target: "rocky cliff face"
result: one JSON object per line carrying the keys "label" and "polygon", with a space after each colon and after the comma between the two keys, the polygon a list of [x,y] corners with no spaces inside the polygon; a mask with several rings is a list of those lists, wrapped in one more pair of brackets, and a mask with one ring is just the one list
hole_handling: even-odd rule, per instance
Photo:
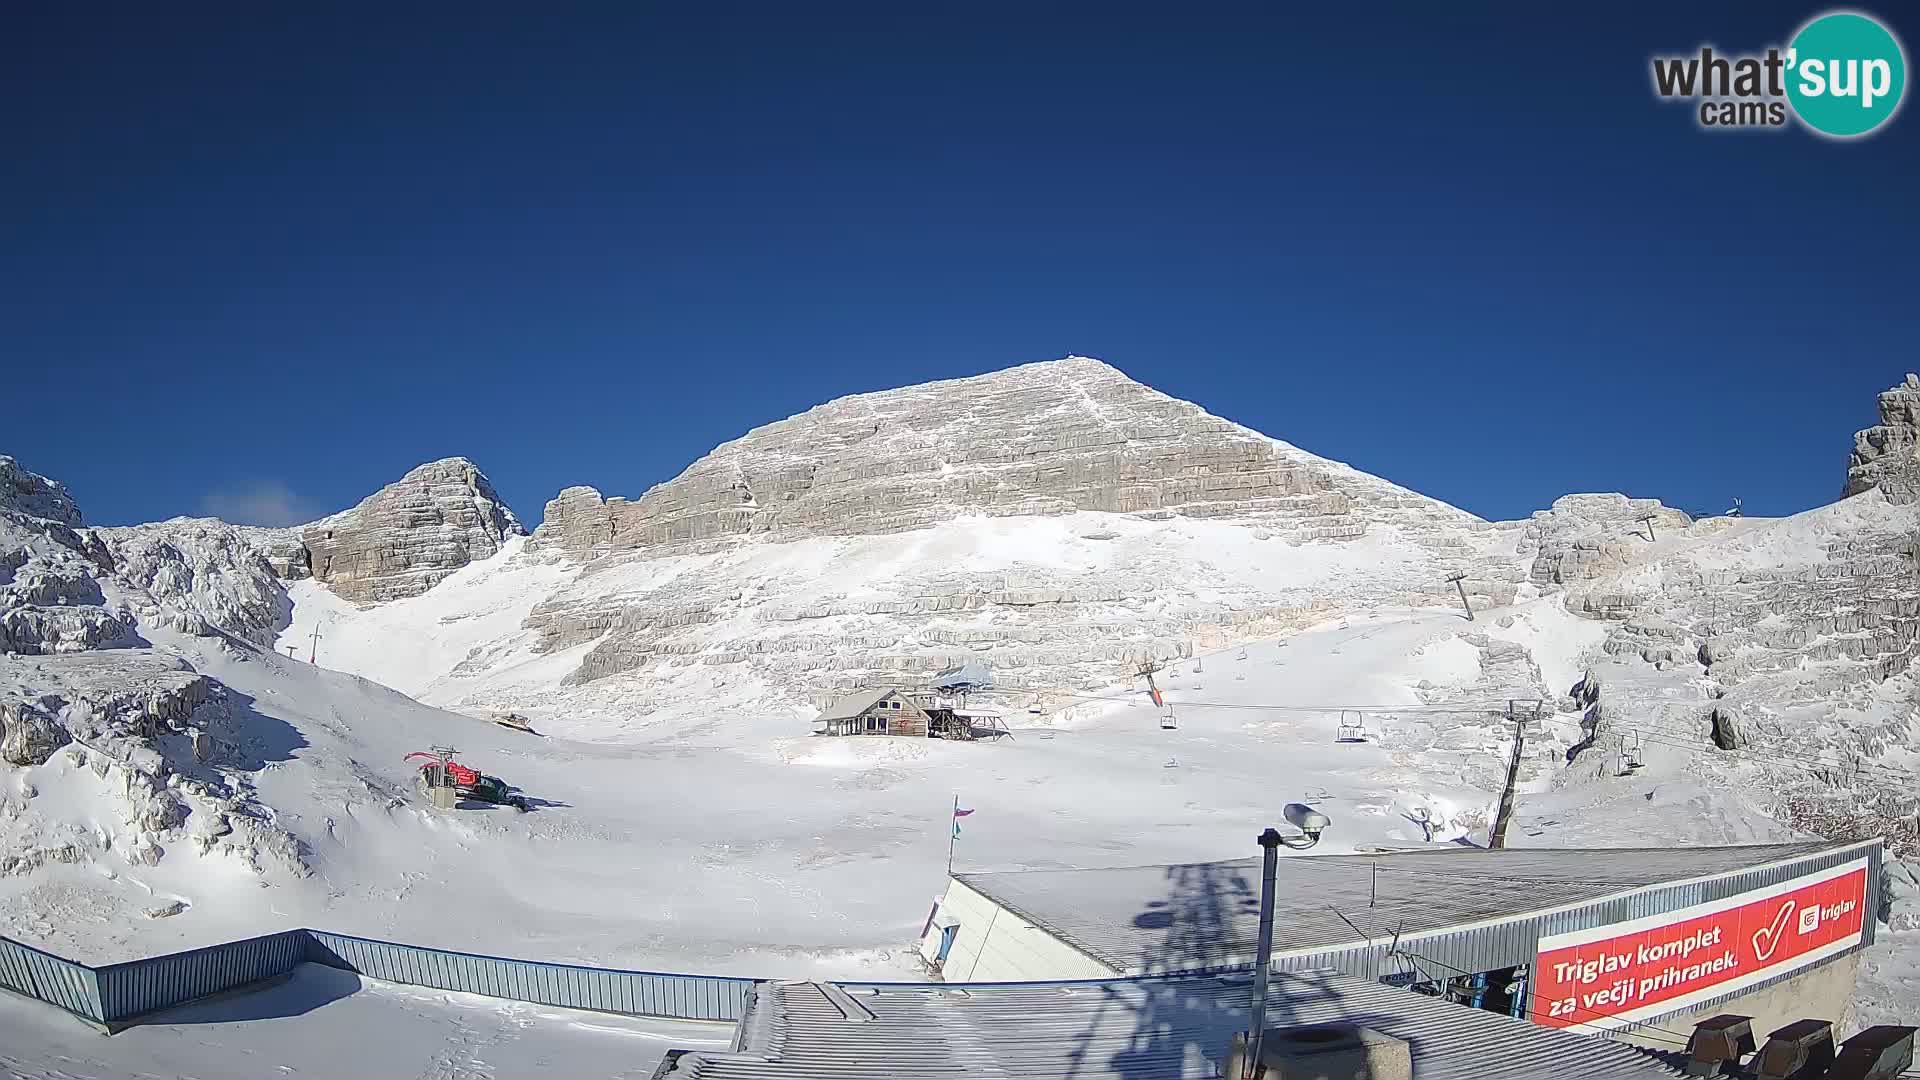
{"label": "rocky cliff face", "polygon": [[634,499],[605,499],[592,488],[569,488],[549,505],[535,545],[585,556],[632,550],[671,551],[747,535],[777,540],[830,535],[873,535],[922,527],[968,515],[1033,516],[1084,511],[1219,518],[1261,517],[1298,539],[1353,539],[1381,521],[1458,527],[1477,520],[1462,511],[1278,442],[1148,388],[1096,359],[1070,358],[966,378],[843,398],[755,430],[714,450],[675,478]]}
{"label": "rocky cliff face", "polygon": [[256,645],[271,645],[277,632],[287,624],[291,607],[281,580],[297,568],[289,559],[277,562],[272,553],[285,553],[290,530],[247,529],[212,519],[177,519],[166,522],[123,528],[94,529],[110,556],[115,577],[144,600],[138,613],[185,632],[202,634],[218,628]]}
{"label": "rocky cliff face", "polygon": [[1920,856],[1916,777],[1905,764],[1920,747],[1920,698],[1912,669],[1920,646],[1920,581],[1911,554],[1920,524],[1920,506],[1893,501],[1883,488],[1787,519],[1714,519],[1619,549],[1620,557],[1586,561],[1560,600],[1568,610],[1610,625],[1589,672],[1600,699],[1588,716],[1589,744],[1603,776],[1617,768],[1627,746],[1639,743],[1660,754],[1691,746],[1709,752],[1699,766],[1724,771],[1779,821],[1823,836],[1886,835],[1895,850]]}
{"label": "rocky cliff face", "polygon": [[[0,785],[0,878],[31,874],[46,863],[82,863],[110,853],[134,865],[154,866],[174,842],[191,840],[201,854],[222,846],[261,869],[261,858],[304,873],[299,844],[251,794],[247,750],[253,737],[235,720],[226,688],[144,638],[162,627],[208,638],[238,650],[224,634],[265,645],[287,618],[287,596],[264,552],[279,543],[267,530],[244,530],[213,520],[182,520],[122,529],[84,528],[80,511],[60,485],[0,457],[0,767],[26,769],[42,767],[60,753],[113,783],[122,820],[118,828],[97,820],[85,829],[12,800],[14,790],[33,800],[32,782]],[[200,821],[201,831],[189,836],[189,818]]]}
{"label": "rocky cliff face", "polygon": [[0,511],[11,511],[29,518],[44,519],[57,524],[75,526],[81,523],[81,512],[62,484],[26,470],[12,456],[0,455]]}
{"label": "rocky cliff face", "polygon": [[577,580],[536,605],[526,622],[546,652],[592,643],[568,681],[580,686],[626,672],[735,666],[794,694],[922,675],[967,658],[987,661],[1003,686],[1076,687],[1107,684],[1135,656],[1177,657],[1195,647],[1292,629],[1366,596],[1385,603],[1454,602],[1446,574],[1463,569],[1479,602],[1510,602],[1525,576],[1520,533],[1236,425],[1144,386],[1099,361],[1073,357],[980,376],[845,398],[747,433],[632,502],[573,487],[550,503],[532,548],[591,562]]}
{"label": "rocky cliff face", "polygon": [[1882,393],[1878,402],[1881,424],[1857,432],[1842,496],[1852,496],[1877,487],[1893,502],[1904,504],[1920,501],[1920,375],[1908,373],[1903,383]]}
{"label": "rocky cliff face", "polygon": [[0,653],[35,654],[81,651],[130,640],[134,618],[129,608],[106,595],[99,580],[111,569],[111,556],[95,535],[80,526],[81,512],[60,484],[26,470],[10,457],[0,456]]}
{"label": "rocky cliff face", "polygon": [[1663,535],[1672,538],[1693,524],[1687,514],[1664,506],[1654,499],[1633,499],[1621,494],[1571,494],[1556,500],[1549,510],[1535,512],[1526,529],[1538,549],[1530,571],[1530,580],[1539,588],[1574,584],[1599,578],[1643,558],[1649,547]]}
{"label": "rocky cliff face", "polygon": [[351,509],[305,526],[299,533],[306,552],[304,566],[288,551],[282,562],[309,573],[349,601],[371,603],[418,595],[470,562],[494,555],[508,537],[525,531],[472,461],[456,457],[423,464]]}

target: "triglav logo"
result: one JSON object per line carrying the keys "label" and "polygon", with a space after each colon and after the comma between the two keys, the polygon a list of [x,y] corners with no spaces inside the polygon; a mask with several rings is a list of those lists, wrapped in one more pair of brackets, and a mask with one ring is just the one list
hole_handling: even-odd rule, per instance
{"label": "triglav logo", "polygon": [[1841,138],[1865,135],[1881,127],[1899,109],[1905,86],[1905,56],[1899,42],[1887,27],[1873,17],[1853,12],[1828,12],[1805,23],[1785,50],[1769,46],[1764,53],[1728,56],[1702,46],[1697,55],[1653,57],[1651,63],[1654,90],[1661,99],[1697,99],[1696,121],[1704,128],[1778,128],[1786,125],[1790,114],[1816,133]]}

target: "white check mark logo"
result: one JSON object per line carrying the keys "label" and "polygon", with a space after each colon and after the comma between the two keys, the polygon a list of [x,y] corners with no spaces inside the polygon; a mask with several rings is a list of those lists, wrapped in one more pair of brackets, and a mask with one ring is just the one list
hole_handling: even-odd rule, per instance
{"label": "white check mark logo", "polygon": [[1784,927],[1796,905],[1794,901],[1789,900],[1781,908],[1774,919],[1771,926],[1757,930],[1752,937],[1757,960],[1763,963],[1770,959],[1780,943]]}

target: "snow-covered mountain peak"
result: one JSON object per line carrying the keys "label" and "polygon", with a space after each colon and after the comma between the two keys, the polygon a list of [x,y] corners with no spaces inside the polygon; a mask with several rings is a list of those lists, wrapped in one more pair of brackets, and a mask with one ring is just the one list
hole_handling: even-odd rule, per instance
{"label": "snow-covered mountain peak", "polygon": [[29,517],[45,519],[69,526],[81,525],[81,511],[62,484],[27,469],[11,456],[0,454],[0,511],[12,511]]}
{"label": "snow-covered mountain peak", "polygon": [[1155,391],[1101,361],[1072,357],[979,375],[838,398],[729,441],[637,499],[603,498],[593,489],[569,489],[549,505],[534,546],[584,557],[639,550],[661,553],[752,537],[776,540],[883,534],[935,526],[969,516],[1022,517],[1092,512],[1219,519],[1260,519],[1270,528],[1305,539],[1354,539],[1376,524],[1424,526],[1472,525],[1473,516],[1212,415],[1199,406]]}
{"label": "snow-covered mountain peak", "polygon": [[357,603],[372,603],[420,594],[467,563],[495,555],[508,537],[525,534],[524,528],[489,480],[467,457],[450,457],[422,464],[351,508],[300,528],[299,537],[307,555],[307,571],[342,597]]}

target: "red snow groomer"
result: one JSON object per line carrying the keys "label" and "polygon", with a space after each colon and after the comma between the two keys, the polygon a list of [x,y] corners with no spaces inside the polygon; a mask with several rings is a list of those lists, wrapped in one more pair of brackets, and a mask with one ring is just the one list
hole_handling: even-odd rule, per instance
{"label": "red snow groomer", "polygon": [[452,749],[443,752],[415,752],[406,756],[405,760],[422,759],[417,776],[418,783],[425,790],[440,787],[453,787],[460,797],[511,807],[524,813],[529,807],[526,799],[511,788],[500,778],[479,773],[451,759]]}

